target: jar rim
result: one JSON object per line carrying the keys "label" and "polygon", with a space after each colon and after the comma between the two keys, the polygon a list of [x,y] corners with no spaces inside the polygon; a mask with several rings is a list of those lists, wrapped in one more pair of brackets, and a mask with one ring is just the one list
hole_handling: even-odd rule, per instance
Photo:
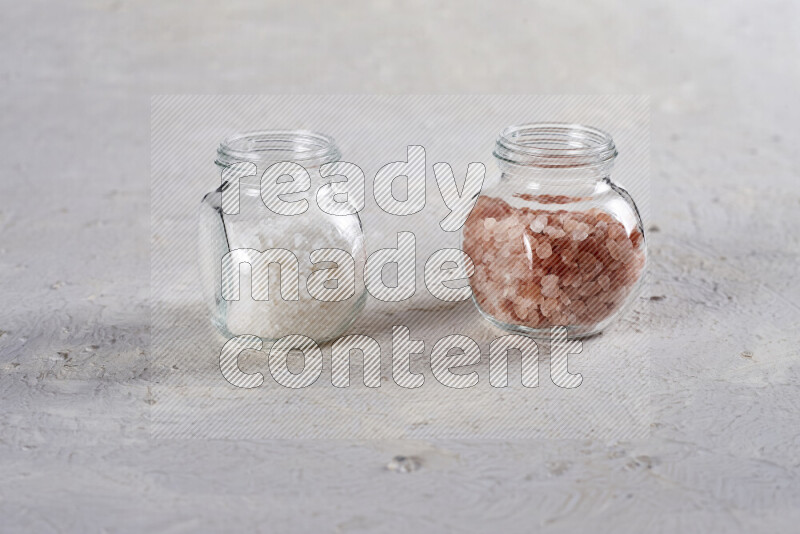
{"label": "jar rim", "polygon": [[225,138],[220,144],[217,150],[216,164],[226,167],[235,163],[244,162],[267,162],[290,161],[312,167],[339,160],[341,155],[334,139],[327,135],[307,130],[257,130],[234,134]]}
{"label": "jar rim", "polygon": [[529,123],[510,126],[503,130],[497,139],[494,152],[496,158],[513,165],[549,168],[560,168],[591,167],[609,163],[618,155],[613,139],[610,134],[598,128],[574,123],[544,122],[542,123]]}

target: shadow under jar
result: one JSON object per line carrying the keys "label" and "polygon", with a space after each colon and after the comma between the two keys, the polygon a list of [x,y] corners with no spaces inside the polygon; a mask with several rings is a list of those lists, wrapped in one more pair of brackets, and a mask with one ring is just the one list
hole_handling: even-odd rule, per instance
{"label": "shadow under jar", "polygon": [[[334,215],[320,209],[320,205],[334,205],[332,188],[320,187],[330,181],[321,179],[319,167],[340,160],[340,152],[331,137],[307,131],[260,131],[235,135],[223,141],[216,152],[217,180],[222,176],[222,186],[204,196],[199,209],[199,258],[202,289],[212,322],[225,337],[249,334],[270,342],[288,335],[304,335],[320,343],[336,338],[350,326],[365,305],[366,293],[362,279],[355,273],[362,272],[366,258],[362,225],[357,214]],[[277,212],[268,206],[261,190],[266,190],[267,199],[280,197],[283,207]],[[249,264],[250,276],[245,276],[244,263]],[[293,188],[306,179],[308,187]],[[341,252],[318,252],[337,248]],[[284,193],[291,188],[302,192]]]}
{"label": "shadow under jar", "polygon": [[494,153],[501,171],[500,180],[481,193],[463,229],[463,249],[474,262],[475,272],[470,281],[475,303],[484,317],[501,328],[538,337],[549,337],[552,326],[565,326],[571,339],[598,334],[618,317],[635,295],[643,274],[646,261],[646,246],[642,222],[637,208],[628,192],[612,182],[609,175],[618,152],[610,135],[593,127],[556,123],[540,123],[508,127],[498,138]]}

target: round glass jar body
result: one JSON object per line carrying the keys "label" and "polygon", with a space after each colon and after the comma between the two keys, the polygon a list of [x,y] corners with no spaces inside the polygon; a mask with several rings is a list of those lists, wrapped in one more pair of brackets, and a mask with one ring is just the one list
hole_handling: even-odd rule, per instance
{"label": "round glass jar body", "polygon": [[[320,343],[336,338],[350,326],[364,306],[366,293],[361,276],[366,258],[362,226],[357,214],[333,215],[322,210],[318,202],[332,195],[331,188],[320,188],[324,183],[319,173],[320,166],[339,160],[340,154],[332,138],[306,131],[265,131],[235,135],[222,142],[216,155],[217,179],[222,176],[221,186],[203,197],[199,210],[199,259],[203,294],[209,310],[211,321],[226,338],[249,333],[270,342],[288,335],[305,335]],[[266,188],[303,178],[303,169],[308,172],[309,188],[296,193],[264,192]],[[294,211],[306,210],[295,214],[278,213],[269,208],[263,194],[278,195],[282,202],[293,202]],[[282,171],[270,173],[270,168]]]}
{"label": "round glass jar body", "polygon": [[604,132],[585,126],[555,123],[510,126],[498,138],[494,153],[502,172],[499,181],[482,192],[463,230],[463,248],[475,264],[475,273],[470,280],[474,300],[481,313],[490,321],[501,328],[538,337],[549,337],[552,326],[564,326],[572,339],[599,333],[618,317],[632,299],[642,279],[646,261],[646,246],[642,222],[634,201],[624,189],[612,182],[610,174],[617,152],[611,137]]}

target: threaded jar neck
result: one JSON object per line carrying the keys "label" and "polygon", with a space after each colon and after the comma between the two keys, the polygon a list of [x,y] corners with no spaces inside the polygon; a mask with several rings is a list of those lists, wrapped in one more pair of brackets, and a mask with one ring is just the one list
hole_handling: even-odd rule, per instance
{"label": "threaded jar neck", "polygon": [[564,123],[533,123],[507,127],[497,139],[494,154],[502,165],[548,169],[570,169],[604,167],[612,165],[617,152],[613,139],[609,134],[599,129],[583,125]]}
{"label": "threaded jar neck", "polygon": [[281,161],[290,161],[295,162],[307,168],[317,167],[323,164],[339,160],[341,155],[333,138],[322,134],[303,130],[264,130],[235,134],[222,141],[217,150],[216,164],[224,167],[241,162],[249,162],[256,163],[262,171],[263,165]]}

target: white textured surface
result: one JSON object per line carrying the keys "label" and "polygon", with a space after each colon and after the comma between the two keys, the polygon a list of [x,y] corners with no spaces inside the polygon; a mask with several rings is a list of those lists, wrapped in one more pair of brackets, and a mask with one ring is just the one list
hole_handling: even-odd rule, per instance
{"label": "white textured surface", "polygon": [[[447,4],[336,3],[302,7],[296,3],[196,2],[188,9],[180,4],[87,0],[80,2],[3,2],[1,137],[4,159],[0,195],[0,275],[3,281],[0,317],[0,511],[3,531],[270,531],[274,532],[445,531],[607,531],[790,532],[800,519],[800,366],[798,362],[800,217],[796,88],[800,86],[798,4],[790,1],[737,6],[726,3],[559,3]],[[661,231],[651,234],[653,294],[666,296],[651,307],[653,423],[651,438],[636,442],[322,442],[149,441],[148,436],[148,256],[149,96],[169,92],[364,92],[644,93],[652,95],[653,220]],[[399,460],[386,467],[396,455],[415,456],[420,464]]]}

